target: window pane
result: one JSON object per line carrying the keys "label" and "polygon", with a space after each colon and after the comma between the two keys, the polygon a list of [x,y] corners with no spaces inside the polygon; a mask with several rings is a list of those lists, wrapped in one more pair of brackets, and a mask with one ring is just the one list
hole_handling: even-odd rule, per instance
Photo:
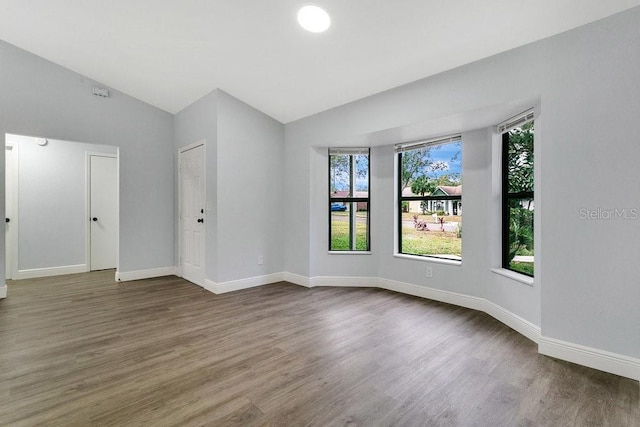
{"label": "window pane", "polygon": [[368,197],[369,187],[369,155],[354,155],[355,165],[355,188],[356,194],[354,194],[354,197]]}
{"label": "window pane", "polygon": [[406,207],[408,212],[402,212],[401,242],[401,252],[405,254],[422,255],[450,259],[461,259],[462,223],[462,206],[460,200],[427,200],[423,201],[410,201]]}
{"label": "window pane", "polygon": [[339,251],[341,250],[346,251],[350,250],[350,214],[347,210],[346,204],[342,203],[331,203],[331,228],[330,233],[331,239],[330,246],[330,250],[335,251]]}
{"label": "window pane", "polygon": [[359,202],[351,204],[356,208],[355,217],[355,226],[356,230],[355,241],[355,250],[362,251],[369,251],[368,214],[369,216],[368,207],[368,203],[364,202]]}
{"label": "window pane", "polygon": [[508,143],[508,193],[514,193],[528,191],[533,191],[534,185],[534,136],[533,121],[509,132]]}
{"label": "window pane", "polygon": [[455,186],[461,184],[462,162],[462,141],[456,141],[438,145],[424,147],[419,149],[406,151],[400,154],[401,158],[400,175],[400,189],[403,195],[406,195],[406,189],[411,189],[411,195],[418,196],[428,195],[434,192],[438,186]]}
{"label": "window pane", "polygon": [[532,276],[534,275],[534,206],[533,199],[509,199],[509,243],[508,254],[509,268]]}
{"label": "window pane", "polygon": [[361,251],[365,251],[369,250],[368,216],[368,202],[336,203],[331,203],[331,211],[330,250],[335,251],[349,251],[354,250]]}
{"label": "window pane", "polygon": [[330,197],[348,197],[352,196],[351,191],[351,180],[350,176],[351,170],[351,162],[352,156],[347,154],[348,155],[330,155]]}
{"label": "window pane", "polygon": [[[399,179],[401,199],[400,210],[401,221],[400,234],[400,253],[461,260],[462,220],[462,205],[461,201],[462,191],[462,141],[457,141],[428,146],[400,153]],[[422,196],[426,200],[414,200]]]}

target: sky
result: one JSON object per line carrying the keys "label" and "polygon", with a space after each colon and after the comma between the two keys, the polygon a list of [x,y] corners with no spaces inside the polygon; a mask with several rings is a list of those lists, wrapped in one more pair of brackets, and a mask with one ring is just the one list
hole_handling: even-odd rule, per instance
{"label": "sky", "polygon": [[[447,168],[443,170],[430,171],[428,176],[432,178],[444,175],[453,175],[462,176],[462,143],[459,141],[430,147],[431,158],[433,162],[441,162],[446,164]],[[368,178],[366,173],[368,162],[358,162],[358,167],[365,176],[356,176],[355,183],[356,191],[367,191]],[[349,179],[348,174],[343,175],[334,175],[336,188],[340,190],[346,190],[350,186],[348,185]],[[366,156],[361,157],[366,158]]]}
{"label": "sky", "polygon": [[[462,175],[462,146],[461,142],[454,142],[432,147],[430,152],[432,160],[435,162],[439,161],[444,162],[448,165],[448,170],[441,170],[433,172],[429,175],[438,177],[444,175],[455,174]],[[452,160],[456,154],[457,154],[456,160]]]}

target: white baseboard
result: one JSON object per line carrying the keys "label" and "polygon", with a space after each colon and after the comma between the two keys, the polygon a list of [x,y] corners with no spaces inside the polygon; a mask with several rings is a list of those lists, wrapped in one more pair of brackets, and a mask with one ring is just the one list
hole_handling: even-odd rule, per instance
{"label": "white baseboard", "polygon": [[437,289],[381,278],[377,279],[380,288],[420,297],[472,309],[481,311],[485,311],[485,300],[481,298],[466,295]]}
{"label": "white baseboard", "polygon": [[1,286],[0,284],[0,299],[6,298],[7,296],[7,288],[6,284],[2,284]]}
{"label": "white baseboard", "polygon": [[158,277],[173,275],[177,275],[177,269],[174,265],[170,267],[166,267],[150,269],[133,271],[125,272],[116,272],[115,276],[115,280],[121,282],[137,280]]}
{"label": "white baseboard", "polygon": [[79,264],[81,265],[76,265],[53,267],[32,269],[18,270],[13,278],[14,280],[37,278],[80,273],[89,271],[87,264]]}
{"label": "white baseboard", "polygon": [[541,328],[534,324],[490,301],[485,300],[485,309],[482,310],[492,317],[508,326],[529,339],[535,343],[539,343],[541,336]]}
{"label": "white baseboard", "polygon": [[501,307],[492,302],[482,298],[417,285],[379,278],[379,287],[385,289],[433,300],[484,312],[533,341],[537,344],[541,335],[540,328],[532,323]]}
{"label": "white baseboard", "polygon": [[212,293],[217,293],[216,290],[216,283],[210,280],[206,279],[205,278],[205,283],[202,287]]}
{"label": "white baseboard", "polygon": [[204,288],[216,294],[220,294],[230,292],[256,287],[268,284],[285,280],[284,278],[285,274],[281,272],[267,275],[253,277],[249,278],[217,283],[207,280],[206,279]]}
{"label": "white baseboard", "polygon": [[640,381],[640,359],[630,357],[572,343],[543,336],[539,341],[539,353],[545,355],[621,376]]}
{"label": "white baseboard", "polygon": [[297,285],[305,287],[310,288],[312,287],[310,279],[308,277],[288,272],[284,272],[283,275],[283,280]]}

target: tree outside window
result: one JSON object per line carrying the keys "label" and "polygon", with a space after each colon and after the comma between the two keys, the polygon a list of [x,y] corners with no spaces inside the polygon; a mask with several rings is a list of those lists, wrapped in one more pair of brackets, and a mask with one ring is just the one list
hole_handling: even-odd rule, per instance
{"label": "tree outside window", "polygon": [[502,267],[511,270],[533,277],[534,273],[534,122],[531,121],[502,134],[502,220],[503,224],[502,235]]}

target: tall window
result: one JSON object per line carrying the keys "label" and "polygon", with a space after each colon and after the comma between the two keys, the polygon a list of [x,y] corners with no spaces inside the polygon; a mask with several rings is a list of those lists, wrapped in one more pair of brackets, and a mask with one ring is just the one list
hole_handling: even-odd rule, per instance
{"label": "tall window", "polygon": [[461,260],[462,222],[462,146],[461,135],[410,144],[400,144],[396,146],[398,162],[398,227],[399,253],[455,260]]}
{"label": "tall window", "polygon": [[502,267],[531,276],[534,276],[534,131],[533,112],[529,111],[499,126],[499,130],[502,134]]}
{"label": "tall window", "polygon": [[369,215],[370,199],[369,201],[370,175],[369,148],[330,148],[329,153],[329,251],[370,251]]}

